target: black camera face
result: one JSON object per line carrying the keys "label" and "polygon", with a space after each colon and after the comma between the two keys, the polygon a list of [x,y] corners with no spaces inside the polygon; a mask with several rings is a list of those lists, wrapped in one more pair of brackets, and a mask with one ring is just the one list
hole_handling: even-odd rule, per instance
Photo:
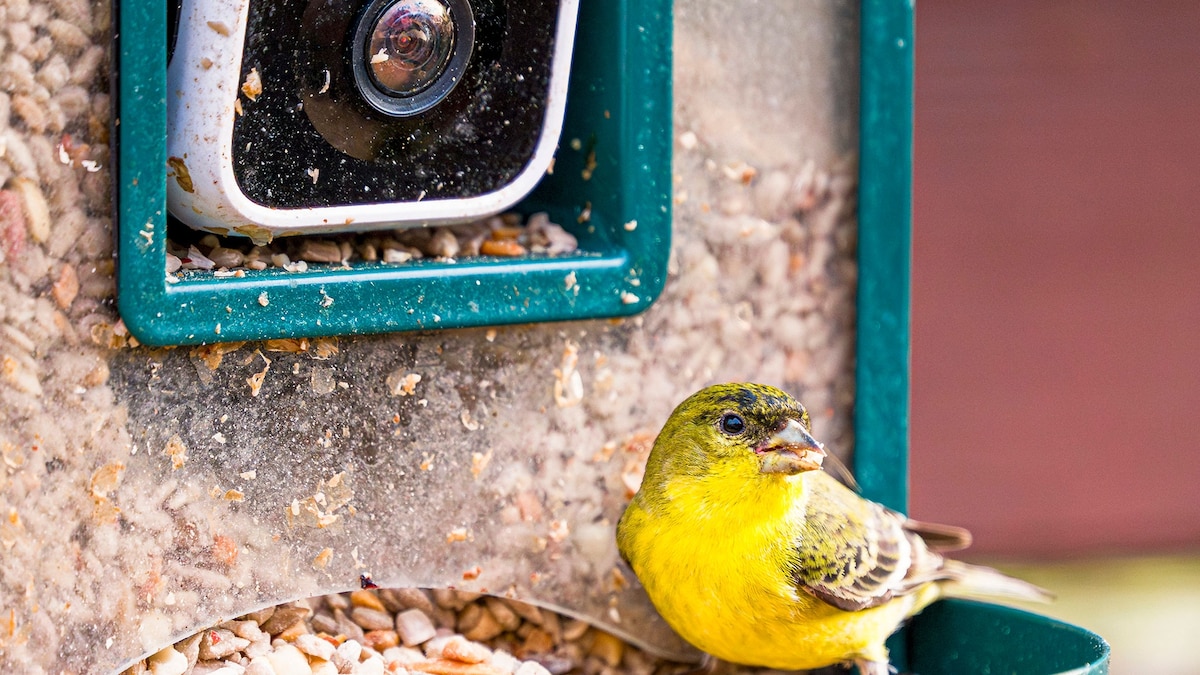
{"label": "black camera face", "polygon": [[241,112],[232,124],[232,169],[240,191],[253,202],[273,208],[313,209],[332,206],[472,198],[494,192],[513,182],[530,164],[546,124],[560,3],[532,0],[250,0],[241,66]]}

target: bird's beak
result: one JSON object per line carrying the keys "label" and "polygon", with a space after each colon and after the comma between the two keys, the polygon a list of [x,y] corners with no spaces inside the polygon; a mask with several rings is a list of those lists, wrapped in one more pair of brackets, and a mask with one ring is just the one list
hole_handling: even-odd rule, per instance
{"label": "bird's beak", "polygon": [[802,472],[820,469],[827,453],[822,444],[815,440],[799,421],[788,418],[787,423],[755,450],[761,461],[760,473],[781,473],[791,475]]}

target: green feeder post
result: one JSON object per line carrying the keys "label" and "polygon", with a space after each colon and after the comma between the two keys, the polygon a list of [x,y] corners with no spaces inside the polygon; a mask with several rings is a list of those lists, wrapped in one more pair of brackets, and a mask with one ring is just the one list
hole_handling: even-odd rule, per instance
{"label": "green feeder post", "polygon": [[[866,496],[898,510],[907,510],[909,427],[911,213],[913,30],[913,3],[893,0],[867,0],[861,7],[861,43],[858,327],[855,472]],[[1108,672],[1109,648],[1103,639],[1088,631],[1032,613],[979,602],[948,600],[932,605],[889,641],[893,664],[902,670],[927,675],[981,673],[1102,675]]]}

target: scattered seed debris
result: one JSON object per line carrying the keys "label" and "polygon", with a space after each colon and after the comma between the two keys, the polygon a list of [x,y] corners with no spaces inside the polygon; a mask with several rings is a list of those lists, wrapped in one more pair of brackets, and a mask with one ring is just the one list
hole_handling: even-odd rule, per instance
{"label": "scattered seed debris", "polygon": [[582,377],[576,369],[578,362],[578,345],[570,340],[565,340],[559,368],[555,369],[554,394],[556,405],[560,408],[568,408],[579,404],[583,398],[583,390]]}
{"label": "scattered seed debris", "polygon": [[19,176],[9,182],[10,187],[20,194],[23,204],[28,234],[32,240],[38,243],[44,243],[49,239],[51,232],[51,219],[49,206],[39,184],[30,178]]}
{"label": "scattered seed debris", "polygon": [[388,376],[386,383],[390,396],[394,397],[401,396],[410,396],[414,395],[416,386],[422,381],[422,375],[415,373],[404,373],[400,370],[396,370]]}
{"label": "scattered seed debris", "polygon": [[180,188],[186,192],[190,193],[194,192],[194,186],[185,162],[182,158],[172,156],[167,159],[167,163],[173,173],[173,176]]}
{"label": "scattered seed debris", "polygon": [[490,448],[486,453],[473,452],[471,470],[472,474],[477,481],[487,467],[491,460],[493,455],[494,449]]}
{"label": "scattered seed debris", "polygon": [[246,97],[252,101],[256,101],[257,97],[261,94],[263,90],[261,78],[257,68],[252,68],[247,75],[241,87],[241,91]]}
{"label": "scattered seed debris", "polygon": [[175,434],[168,441],[164,449],[164,454],[171,458],[172,465],[172,469],[177,470],[181,468],[185,465],[187,458],[187,449],[179,435]]}
{"label": "scattered seed debris", "polygon": [[266,376],[271,364],[271,360],[266,357],[260,350],[256,350],[255,354],[261,357],[264,362],[264,366],[262,370],[249,376],[246,381],[250,388],[252,397],[257,397],[260,392]]}
{"label": "scattered seed debris", "polygon": [[553,541],[562,543],[569,535],[570,529],[568,523],[564,520],[552,520],[549,524],[549,529],[548,538]]}

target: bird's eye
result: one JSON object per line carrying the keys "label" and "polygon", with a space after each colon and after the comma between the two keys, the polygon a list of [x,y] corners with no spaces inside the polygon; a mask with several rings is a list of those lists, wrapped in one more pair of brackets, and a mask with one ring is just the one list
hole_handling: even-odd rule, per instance
{"label": "bird's eye", "polygon": [[745,430],[745,423],[741,416],[731,413],[723,416],[720,421],[720,427],[723,432],[732,435],[737,435],[741,433]]}

